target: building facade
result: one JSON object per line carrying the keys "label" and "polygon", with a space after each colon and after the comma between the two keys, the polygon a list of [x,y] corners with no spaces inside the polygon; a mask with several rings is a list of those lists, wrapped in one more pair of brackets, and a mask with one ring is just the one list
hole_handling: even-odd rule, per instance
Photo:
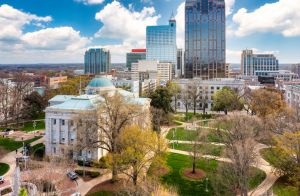
{"label": "building facade", "polygon": [[[233,89],[241,93],[242,93],[245,87],[245,82],[246,81],[237,79],[229,78],[221,78],[219,79],[204,80],[198,79],[184,79],[174,80],[173,82],[177,84],[182,88],[180,89],[188,89],[191,85],[195,83],[198,88],[198,93],[200,94],[199,98],[197,102],[196,110],[199,111],[204,111],[203,107],[204,109],[205,107],[205,111],[211,111],[213,106],[213,94],[224,87],[228,87]],[[185,107],[183,101],[184,100],[178,99],[176,103],[173,102],[173,104],[176,104],[179,111],[185,111]],[[192,100],[191,99],[189,106],[189,110],[193,110]]]}
{"label": "building facade", "polygon": [[151,61],[153,60],[163,62],[171,63],[172,65],[172,72],[174,76],[177,62],[177,55],[176,34],[176,21],[173,17],[169,21],[169,25],[153,26],[147,26],[146,33],[146,44],[147,52],[146,59]]}
{"label": "building facade", "polygon": [[225,78],[226,49],[226,41],[225,32],[226,28],[225,5],[224,0],[186,0],[185,9],[185,78],[199,78],[205,80],[216,78]]}
{"label": "building facade", "polygon": [[300,107],[300,85],[287,85],[285,88],[285,95],[286,101],[289,105],[290,106],[295,109],[299,109]]}
{"label": "building facade", "polygon": [[92,74],[96,75],[101,74],[106,74],[110,71],[111,63],[111,58],[109,50],[107,50],[102,48],[99,48],[95,49],[90,49],[85,52],[84,61],[84,70],[85,74]]}
{"label": "building facade", "polygon": [[53,77],[47,77],[46,82],[47,80],[47,86],[52,89],[57,89],[61,83],[67,82],[68,78],[67,76],[55,76]]}
{"label": "building facade", "polygon": [[136,63],[140,60],[146,60],[146,49],[132,49],[132,51],[131,52],[126,54],[126,66],[130,72],[131,69],[131,65],[132,63]]}
{"label": "building facade", "polygon": [[152,79],[156,80],[159,84],[164,83],[171,80],[172,78],[172,64],[170,63],[165,62],[153,61],[143,60],[145,61],[140,61],[137,63],[132,63],[131,79],[133,80],[137,80],[142,81],[146,79]]}
{"label": "building facade", "polygon": [[[45,120],[46,127],[45,134],[45,138],[46,156],[67,156],[76,160],[98,161],[101,157],[105,156],[107,152],[100,147],[99,146],[95,147],[78,148],[81,144],[78,143],[78,137],[84,137],[86,129],[79,128],[78,119],[82,119],[86,115],[88,115],[89,120],[93,120],[97,123],[96,112],[97,108],[103,104],[104,99],[102,95],[105,94],[112,97],[115,93],[119,93],[120,95],[125,97],[127,101],[141,106],[143,116],[139,116],[134,119],[131,119],[133,124],[138,124],[145,128],[149,128],[150,124],[150,99],[146,98],[140,98],[128,91],[121,89],[117,89],[109,79],[104,77],[99,77],[92,79],[86,88],[86,94],[78,96],[58,95],[49,100],[49,105],[44,112],[46,113]],[[93,134],[92,136],[96,138],[104,137],[100,130],[95,125],[89,129],[89,134]],[[107,138],[101,138],[104,140]]]}
{"label": "building facade", "polygon": [[178,78],[181,78],[184,74],[184,54],[183,49],[177,49],[177,71],[176,69],[177,73],[178,74],[176,74]]}
{"label": "building facade", "polygon": [[270,76],[271,74],[275,74],[279,72],[279,64],[277,58],[272,54],[255,54],[254,55],[253,50],[243,50],[241,58],[241,66],[242,74],[248,76]]}

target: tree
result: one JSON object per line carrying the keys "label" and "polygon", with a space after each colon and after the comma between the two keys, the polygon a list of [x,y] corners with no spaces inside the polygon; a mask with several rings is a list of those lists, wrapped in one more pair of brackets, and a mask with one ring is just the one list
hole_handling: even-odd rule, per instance
{"label": "tree", "polygon": [[0,79],[0,115],[3,119],[4,124],[7,128],[8,120],[9,122],[10,113],[11,101],[11,97],[12,87],[9,81],[10,80],[4,79]]}
{"label": "tree", "polygon": [[190,104],[190,95],[188,89],[187,90],[186,88],[182,90],[180,95],[181,99],[182,102],[185,108],[185,115],[187,121],[188,119],[188,111]]}
{"label": "tree", "polygon": [[171,112],[173,112],[172,105],[171,107],[172,99],[172,95],[170,91],[167,87],[158,87],[151,95],[150,97],[151,101],[151,106],[157,108],[161,109],[167,114]]}
{"label": "tree", "polygon": [[169,83],[168,85],[168,89],[169,88],[174,99],[174,111],[176,114],[177,110],[177,102],[181,92],[181,89],[179,85],[175,83],[171,82],[173,83]]}
{"label": "tree", "polygon": [[164,115],[164,111],[162,109],[154,108],[156,107],[151,107],[152,122],[152,126],[153,130],[157,132],[159,135],[161,132],[161,124],[163,120]]}
{"label": "tree", "polygon": [[162,152],[165,152],[167,147],[165,143],[155,132],[148,130],[144,130],[137,126],[132,126],[127,128],[122,132],[120,136],[118,145],[119,147],[119,151],[116,155],[118,170],[128,176],[132,181],[134,185],[137,185],[137,182],[140,175],[147,172],[148,168],[153,161],[157,161]]}
{"label": "tree", "polygon": [[24,118],[29,118],[33,119],[37,118],[40,113],[42,113],[46,106],[47,105],[45,100],[44,99],[40,94],[36,92],[32,92],[31,94],[27,95],[24,99],[24,106],[22,110],[23,114],[22,116],[26,117]]}
{"label": "tree", "polygon": [[188,89],[189,97],[192,103],[193,107],[194,115],[196,114],[197,103],[200,96],[200,91],[198,89],[198,83],[195,81],[193,81],[188,84]]}
{"label": "tree", "polygon": [[232,160],[232,163],[226,166],[223,171],[227,176],[225,177],[232,180],[229,186],[233,186],[236,191],[239,191],[242,196],[247,196],[248,192],[248,180],[250,177],[250,167],[256,164],[256,154],[254,150],[256,144],[255,137],[260,129],[260,124],[259,120],[254,117],[250,117],[245,115],[234,115],[225,117],[219,120],[218,120],[217,124],[219,136],[221,137],[224,142],[226,151],[226,156]]}
{"label": "tree", "polygon": [[293,132],[284,132],[283,135],[276,135],[275,138],[275,151],[277,159],[274,163],[276,168],[278,168],[280,173],[284,175],[288,176],[288,180],[298,188],[298,195],[300,195],[300,131],[297,131]]}
{"label": "tree", "polygon": [[250,109],[260,117],[263,118],[271,114],[274,114],[278,112],[283,109],[286,105],[282,93],[274,89],[260,89],[253,91],[251,94],[251,100],[249,104]]}
{"label": "tree", "polygon": [[231,88],[225,87],[220,90],[217,91],[213,96],[214,103],[213,108],[213,110],[218,111],[224,111],[226,115],[227,113],[227,111],[240,110],[244,109],[243,108],[243,104],[240,99],[239,95],[233,90]]}
{"label": "tree", "polygon": [[18,196],[27,196],[27,192],[25,188],[21,188],[19,192]]}
{"label": "tree", "polygon": [[16,127],[20,126],[19,125],[20,120],[22,117],[22,110],[24,103],[24,99],[28,94],[32,92],[33,84],[31,78],[22,73],[17,73],[14,75],[13,84],[13,85],[11,93],[11,108],[10,113],[11,111],[11,116],[13,116],[13,120],[17,121],[16,122]]}
{"label": "tree", "polygon": [[196,172],[196,162],[202,155],[200,147],[200,142],[202,141],[204,134],[203,136],[204,130],[203,132],[200,128],[196,128],[196,131],[195,129],[196,134],[191,143],[192,143],[192,151],[190,153],[192,157],[192,173],[195,174]]}
{"label": "tree", "polygon": [[84,165],[87,160],[87,156],[88,152],[92,151],[98,148],[98,141],[100,133],[99,132],[98,127],[97,116],[96,111],[90,111],[86,112],[82,112],[78,115],[73,118],[73,122],[76,123],[77,133],[77,139],[75,149],[77,153],[77,155],[81,156],[83,163],[83,176],[85,176],[85,172]]}
{"label": "tree", "polygon": [[118,142],[120,135],[125,128],[126,127],[132,124],[136,124],[143,128],[150,128],[150,116],[149,111],[145,110],[141,105],[137,105],[131,98],[126,98],[119,94],[120,93],[115,92],[114,95],[104,94],[103,96],[104,100],[97,110],[98,126],[101,134],[97,142],[99,146],[110,153],[112,157],[112,180],[113,182],[117,180],[117,167],[115,158],[115,154],[119,152]]}

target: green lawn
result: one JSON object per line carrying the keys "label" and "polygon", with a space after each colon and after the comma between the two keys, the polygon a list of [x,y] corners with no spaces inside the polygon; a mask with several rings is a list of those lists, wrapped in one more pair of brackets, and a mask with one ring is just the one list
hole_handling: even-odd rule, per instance
{"label": "green lawn", "polygon": [[[186,130],[183,128],[177,128],[175,129],[171,129],[168,133],[166,137],[169,140],[189,141],[192,141],[196,136],[197,135],[195,131],[190,130]],[[215,130],[211,129],[210,129],[208,133],[207,138],[206,137],[207,142],[217,142],[221,143],[222,141],[222,140]],[[174,130],[174,135],[175,137],[173,139],[173,132]]]}
{"label": "green lawn", "polygon": [[287,181],[288,181],[286,177],[280,177],[275,183],[273,187],[273,192],[278,196],[294,196],[298,194],[297,192],[297,188],[295,186],[291,186]]}
{"label": "green lawn", "polygon": [[4,175],[9,169],[10,168],[8,164],[2,163],[0,163],[0,176]]}
{"label": "green lawn", "polygon": [[111,192],[107,191],[100,191],[95,193],[89,194],[87,195],[89,196],[114,196],[115,194]]}
{"label": "green lawn", "polygon": [[[206,155],[221,156],[222,154],[222,150],[223,152],[224,148],[223,146],[218,146],[210,144],[201,144],[197,145],[198,148],[200,153],[204,155]],[[174,148],[177,150],[190,151],[188,152],[192,151],[193,147],[193,145],[191,144],[178,144],[174,143]],[[173,148],[173,144],[169,144],[169,148]]]}
{"label": "green lawn", "polygon": [[263,158],[272,165],[274,165],[274,162],[275,164],[277,160],[276,151],[272,148],[264,148],[266,149],[262,149],[260,152]]}
{"label": "green lawn", "polygon": [[[183,168],[191,168],[192,164],[191,157],[184,155],[170,153],[168,156],[167,163],[171,170],[171,171],[160,179],[165,184],[172,187],[177,187],[178,194],[183,196],[198,195],[215,195],[213,189],[212,184],[216,179],[216,174],[218,166],[218,162],[214,160],[208,161],[204,159],[201,159],[197,161],[196,167],[201,169],[206,172],[208,179],[208,192],[205,191],[206,187],[206,182],[204,179],[199,181],[192,181],[182,177],[181,172]],[[253,177],[249,181],[249,187],[253,188],[259,184],[264,180],[265,176],[264,172],[253,168]],[[233,195],[233,194],[222,189],[221,190],[221,195]]]}
{"label": "green lawn", "polygon": [[[287,177],[280,177],[276,182],[273,187],[273,189],[274,193],[278,196],[292,196],[297,195],[297,187],[294,186],[289,183]],[[264,159],[270,163],[272,165],[276,165],[273,163],[276,163],[277,159],[278,159],[276,155],[276,150],[273,148],[265,148],[267,149],[262,149],[260,152]]]}
{"label": "green lawn", "polygon": [[210,119],[214,116],[212,114],[208,114],[196,113],[196,115],[193,114],[193,112],[188,112],[187,115],[187,119],[184,112],[179,112],[174,115],[174,119],[182,122],[186,122],[190,120],[194,117],[198,120],[206,119]]}
{"label": "green lawn", "polygon": [[36,121],[36,126],[34,130],[33,126],[33,122],[28,122],[24,123],[24,127],[20,129],[26,132],[28,132],[36,130],[44,130],[45,128],[45,121]]}
{"label": "green lawn", "polygon": [[[21,141],[16,141],[12,139],[8,138],[0,138],[0,146],[4,148],[5,150],[9,151],[13,151],[22,147],[23,146],[23,142]],[[24,142],[25,144],[32,143],[32,142],[37,140],[41,138],[41,136],[37,136],[39,137],[35,137],[29,140],[25,140]]]}

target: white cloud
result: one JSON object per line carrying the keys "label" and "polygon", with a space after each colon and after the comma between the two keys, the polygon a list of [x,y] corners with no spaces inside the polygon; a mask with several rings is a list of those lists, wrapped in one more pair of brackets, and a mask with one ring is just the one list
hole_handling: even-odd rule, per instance
{"label": "white cloud", "polygon": [[[1,6],[0,7],[0,63],[23,63],[46,62],[59,62],[57,61],[66,62],[75,59],[82,59],[84,49],[90,41],[89,38],[81,36],[79,31],[74,30],[72,27],[67,27],[45,28],[45,23],[52,21],[51,16],[41,17],[18,10],[6,4]],[[43,29],[31,32],[23,32],[23,30],[26,25],[34,25]]]}
{"label": "white cloud", "polygon": [[238,36],[246,36],[258,32],[270,32],[279,33],[286,37],[299,36],[300,34],[300,5],[299,0],[279,0],[278,2],[266,4],[257,9],[252,12],[248,12],[248,10],[242,7],[233,17],[233,21],[239,26],[235,34]]}
{"label": "white cloud", "polygon": [[146,30],[146,26],[152,25],[156,25],[158,20],[160,16],[155,14],[155,10],[154,7],[145,7],[139,12],[130,10],[125,7],[118,1],[113,1],[112,3],[108,4],[100,11],[96,14],[95,19],[103,23],[103,27],[95,34],[95,37],[108,38],[125,40],[130,41],[141,40],[145,40]]}
{"label": "white cloud", "polygon": [[88,38],[82,37],[81,38],[80,33],[79,31],[75,31],[72,27],[59,27],[55,28],[50,28],[44,29],[37,31],[24,34],[21,38],[21,39],[25,44],[26,47],[35,49],[46,50],[67,50],[72,51],[85,47],[89,40]]}
{"label": "white cloud", "polygon": [[235,0],[225,0],[226,12],[226,16],[228,16],[232,14],[234,5],[235,4]]}
{"label": "white cloud", "polygon": [[101,4],[106,0],[74,0],[77,2],[83,3],[87,5],[92,5]]}
{"label": "white cloud", "polygon": [[106,38],[113,39],[121,41],[121,44],[111,45],[105,45],[101,46],[111,50],[112,58],[112,62],[125,62],[125,54],[132,48],[145,47],[146,31],[146,27],[152,25],[157,25],[157,20],[161,17],[156,14],[154,7],[145,7],[140,11],[135,11],[132,7],[128,8],[124,7],[121,3],[117,1],[113,1],[107,5],[95,15],[95,19],[102,23],[103,25],[95,35],[96,38]]}
{"label": "white cloud", "polygon": [[14,40],[19,38],[22,34],[22,27],[25,25],[31,24],[33,22],[37,22],[41,24],[43,22],[49,22],[53,19],[49,16],[43,17],[39,17],[33,14],[26,13],[18,10],[6,4],[0,6],[0,40]]}

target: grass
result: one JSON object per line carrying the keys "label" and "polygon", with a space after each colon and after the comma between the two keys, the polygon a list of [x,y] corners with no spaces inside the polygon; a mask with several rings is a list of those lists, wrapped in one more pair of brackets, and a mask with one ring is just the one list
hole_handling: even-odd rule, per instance
{"label": "grass", "polygon": [[[275,183],[273,187],[273,189],[274,193],[278,196],[293,196],[298,194],[297,191],[297,187],[293,186],[288,180],[288,177],[286,176],[282,176],[284,177],[280,177]],[[276,154],[276,149],[274,148],[265,148],[267,149],[262,149],[260,152],[264,159],[272,165],[274,166],[277,164],[275,164],[278,160],[278,158]]]}
{"label": "grass", "polygon": [[[171,129],[168,133],[166,137],[167,139],[172,140],[189,141],[191,141],[194,137],[195,139],[196,133],[197,132],[190,130],[186,130],[183,128],[177,128],[175,129]],[[175,136],[173,139],[173,130],[174,132],[174,136]]]}
{"label": "grass", "polygon": [[272,165],[274,166],[277,161],[278,157],[277,159],[276,153],[274,149],[275,148],[264,148],[266,149],[262,149],[260,152],[263,158]]}
{"label": "grass", "polygon": [[10,166],[9,165],[4,163],[0,163],[0,176],[2,176],[9,170]]}
{"label": "grass", "polygon": [[[196,136],[197,135],[195,131],[191,130],[185,130],[184,128],[180,127],[181,128],[172,129],[169,131],[166,137],[169,140],[189,141],[192,141]],[[213,142],[222,143],[222,139],[217,133],[217,131],[210,129],[206,138],[208,142]],[[175,137],[173,139],[173,132],[174,130],[174,135]]]}
{"label": "grass", "polygon": [[[4,149],[8,151],[13,151],[18,149],[22,147],[23,146],[23,142],[21,141],[16,141],[12,139],[8,138],[0,138],[0,146]],[[31,139],[27,140],[24,141],[25,144],[31,143],[41,138],[41,136],[37,136],[39,137],[35,137]]]}
{"label": "grass", "polygon": [[298,195],[297,188],[298,187],[292,186],[288,182],[288,181],[287,177],[283,176],[284,177],[280,177],[275,183],[273,187],[273,191],[275,195],[280,196],[293,196]]}
{"label": "grass", "polygon": [[[179,195],[185,196],[192,195],[215,195],[212,184],[216,181],[216,174],[218,166],[226,163],[219,163],[214,160],[210,160],[210,161],[203,159],[198,160],[196,164],[197,168],[205,171],[209,180],[207,185],[208,189],[208,192],[205,191],[206,187],[206,180],[204,179],[199,181],[195,181],[189,180],[183,177],[181,173],[184,168],[191,168],[192,164],[192,160],[189,156],[172,153],[169,153],[167,161],[167,165],[172,169],[169,173],[162,177],[161,176],[161,181],[165,184],[172,187],[176,187]],[[256,187],[259,184],[265,179],[265,174],[263,171],[253,168],[253,172],[252,177],[249,181],[249,187],[252,188]],[[234,195],[224,189],[223,189],[219,191],[221,191],[221,195]]]}
{"label": "grass", "polygon": [[89,196],[114,196],[115,194],[111,192],[107,191],[98,191],[100,192],[97,192],[93,193],[87,195]]}
{"label": "grass", "polygon": [[36,121],[36,126],[34,130],[33,126],[33,122],[28,122],[24,123],[24,124],[23,128],[20,129],[26,132],[30,132],[36,130],[44,130],[45,128],[45,121]]}
{"label": "grass", "polygon": [[[218,146],[210,144],[199,144],[198,147],[200,153],[204,155],[205,155],[221,156],[222,154],[222,152],[224,148],[223,146]],[[191,152],[193,148],[193,145],[191,144],[174,144],[174,148],[177,150],[187,151]],[[173,146],[173,144],[169,144],[169,148],[172,148]]]}
{"label": "grass", "polygon": [[198,120],[206,119],[210,119],[214,116],[212,114],[208,114],[196,113],[194,116],[193,112],[188,112],[186,117],[186,115],[185,112],[179,112],[174,115],[174,119],[181,122],[186,122],[194,118],[194,117]]}

